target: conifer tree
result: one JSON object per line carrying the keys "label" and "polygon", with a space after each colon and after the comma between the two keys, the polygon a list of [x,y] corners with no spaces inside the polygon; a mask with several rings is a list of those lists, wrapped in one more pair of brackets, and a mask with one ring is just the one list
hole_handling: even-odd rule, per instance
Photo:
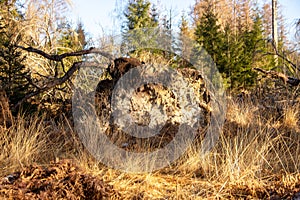
{"label": "conifer tree", "polygon": [[248,88],[256,84],[257,73],[251,69],[260,63],[265,68],[271,65],[269,61],[266,57],[263,64],[257,61],[258,55],[262,55],[267,52],[266,46],[266,42],[264,39],[262,20],[257,11],[256,10],[257,15],[249,20],[253,23],[246,23],[243,27],[240,27],[238,33],[231,29],[231,24],[227,24],[224,29],[221,28],[218,20],[218,16],[215,15],[213,11],[212,4],[208,5],[202,14],[195,31],[195,38],[198,44],[205,49],[215,62],[219,71],[222,75],[225,82],[226,87],[231,89],[242,88]]}
{"label": "conifer tree", "polygon": [[[191,28],[189,27],[189,23],[186,16],[185,17],[184,12],[181,17],[181,19],[179,27],[180,32],[179,33],[179,37],[176,45],[177,47],[178,54],[180,54],[181,58],[183,58],[189,60],[191,59],[191,55],[193,46],[193,42],[192,37],[193,37]],[[181,60],[180,66],[187,66],[188,64],[185,60]]]}
{"label": "conifer tree", "polygon": [[243,45],[243,49],[241,57],[242,58],[239,63],[239,65],[236,70],[236,77],[235,75],[236,81],[240,84],[238,85],[243,87],[243,88],[252,86],[256,83],[255,82],[257,75],[258,74],[254,71],[252,69],[254,62],[254,56],[256,52],[260,52],[260,53],[264,51],[264,45],[263,34],[261,25],[261,19],[257,16],[254,21],[254,23],[251,30],[247,30],[242,33],[242,40],[240,41]]}
{"label": "conifer tree", "polygon": [[168,13],[163,16],[161,20],[160,33],[161,34],[160,38],[162,38],[160,45],[164,47],[167,51],[162,52],[162,55],[165,59],[170,60],[171,60],[173,56],[171,52],[172,52],[172,48],[174,47],[174,39],[172,31],[172,9],[170,9]]}
{"label": "conifer tree", "polygon": [[149,28],[158,27],[158,15],[154,6],[151,9],[151,3],[147,0],[129,0],[128,5],[124,13],[126,20],[124,26],[122,27],[123,41],[124,44],[128,44],[134,47],[136,47],[140,44],[144,45],[148,45],[154,42],[148,39],[150,38],[144,37],[145,35],[143,28]]}
{"label": "conifer tree", "polygon": [[22,17],[18,11],[13,1],[2,1],[0,4],[1,15],[0,20],[0,80],[1,84],[0,87],[4,88],[6,92],[11,104],[16,104],[19,100],[23,98],[26,92],[30,89],[30,85],[29,81],[30,73],[28,69],[25,66],[24,62],[26,58],[22,55],[20,51],[16,46],[22,39],[22,34],[17,34],[20,32],[19,27],[16,21],[21,19]]}
{"label": "conifer tree", "polygon": [[[223,35],[220,30],[220,25],[218,25],[217,20],[218,22],[217,16],[214,14],[213,9],[211,5],[209,5],[205,10],[196,28],[195,33],[195,39],[197,43],[207,51],[217,65],[218,65],[219,58],[218,60],[219,56],[220,55],[222,50],[221,47],[222,47]],[[222,70],[221,73],[223,72]]]}
{"label": "conifer tree", "polygon": [[88,44],[85,30],[84,29],[83,23],[80,20],[77,25],[76,32],[75,42],[76,44],[77,45],[81,47],[81,49],[84,49],[87,45]]}
{"label": "conifer tree", "polygon": [[[130,0],[126,10],[124,14],[126,18],[126,23],[125,27],[123,27],[124,32],[128,31],[129,30],[133,30],[138,28],[151,27],[156,27],[158,24],[157,18],[157,14],[155,11],[152,15],[151,10],[151,3],[147,0]],[[155,10],[152,6],[152,11]]]}

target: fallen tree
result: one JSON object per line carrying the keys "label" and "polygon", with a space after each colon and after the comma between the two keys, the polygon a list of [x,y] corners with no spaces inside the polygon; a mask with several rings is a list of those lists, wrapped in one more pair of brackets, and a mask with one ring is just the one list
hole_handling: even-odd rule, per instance
{"label": "fallen tree", "polygon": [[300,85],[300,79],[299,79],[292,77],[286,75],[280,72],[273,71],[269,70],[268,71],[260,68],[254,68],[255,70],[263,73],[264,74],[265,74],[271,78],[278,79],[282,80],[283,82],[292,86],[296,86]]}
{"label": "fallen tree", "polygon": [[[66,53],[58,55],[52,55],[41,50],[30,47],[26,47],[18,46],[18,48],[28,52],[37,54],[49,60],[61,63],[63,73],[59,73],[56,67],[52,77],[41,75],[43,82],[40,86],[28,76],[29,82],[34,86],[35,90],[25,95],[14,107],[16,110],[22,103],[35,96],[48,91],[71,80],[72,76],[82,67],[87,66],[92,66],[99,67],[99,63],[83,62],[85,61],[76,62],[67,70],[65,70],[64,63],[64,59],[71,57],[82,56],[92,54],[98,54],[109,59],[110,63],[103,68],[112,79],[105,78],[98,83],[95,96],[91,98],[95,99],[97,113],[101,123],[106,124],[106,134],[113,139],[118,138],[117,144],[124,148],[130,148],[144,150],[148,147],[159,148],[167,144],[174,136],[178,130],[183,118],[178,95],[175,95],[172,90],[164,85],[153,83],[142,85],[134,92],[130,100],[130,114],[137,123],[142,126],[146,126],[150,124],[151,111],[159,106],[163,111],[167,119],[160,119],[161,130],[158,135],[149,139],[140,139],[131,137],[110,121],[111,117],[111,100],[112,92],[119,79],[132,69],[146,64],[134,58],[115,58],[108,53],[96,48],[91,48],[87,50]],[[187,88],[193,88],[195,94],[197,109],[201,111],[201,116],[197,124],[197,134],[200,138],[204,137],[206,128],[209,124],[211,112],[210,103],[210,95],[200,71],[186,67],[184,68],[176,69],[177,74],[182,77],[187,84]],[[184,85],[177,85],[178,88]],[[122,108],[127,111],[126,108]]]}

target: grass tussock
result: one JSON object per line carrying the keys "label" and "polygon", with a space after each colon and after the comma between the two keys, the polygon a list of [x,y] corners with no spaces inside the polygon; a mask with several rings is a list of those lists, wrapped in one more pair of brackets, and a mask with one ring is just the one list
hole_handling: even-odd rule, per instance
{"label": "grass tussock", "polygon": [[38,117],[34,117],[27,120],[23,117],[19,116],[12,125],[11,127],[7,128],[2,128],[0,137],[1,145],[0,158],[1,168],[2,166],[1,176],[10,171],[30,164],[36,161],[40,161],[44,159],[50,149],[45,148],[47,143],[46,140],[47,134],[45,130],[46,128],[39,119]]}
{"label": "grass tussock", "polygon": [[[0,184],[0,197],[15,198],[24,191],[31,197],[43,199],[44,191],[56,197],[75,199],[86,199],[88,193],[98,192],[108,199],[226,199],[230,198],[251,199],[286,199],[296,197],[300,191],[300,151],[299,112],[300,102],[290,105],[284,102],[277,114],[273,110],[261,105],[249,98],[245,99],[228,98],[228,108],[222,134],[221,134],[217,143],[210,152],[202,156],[197,148],[191,148],[181,160],[163,169],[147,173],[129,173],[107,167],[94,159],[82,145],[71,126],[65,119],[60,122],[46,121],[42,118],[37,116],[32,118],[20,117],[8,128],[1,128],[0,174],[3,178]],[[131,166],[143,161],[133,160]],[[9,175],[15,176],[14,180],[9,180]],[[34,188],[30,183],[36,183]],[[84,191],[87,187],[89,192]],[[68,159],[64,162],[59,161]]]}
{"label": "grass tussock", "polygon": [[297,131],[299,122],[299,114],[297,109],[290,107],[289,107],[285,110],[284,115],[283,125],[288,128]]}
{"label": "grass tussock", "polygon": [[1,166],[0,175],[2,176],[15,170],[17,170],[34,163],[38,163],[43,164],[60,157],[64,157],[74,153],[75,153],[76,149],[74,149],[72,145],[76,145],[78,143],[78,139],[73,132],[71,132],[68,126],[65,126],[63,121],[58,125],[53,121],[48,121],[42,116],[31,116],[33,117],[18,116],[9,128],[4,127],[0,127],[0,168]]}

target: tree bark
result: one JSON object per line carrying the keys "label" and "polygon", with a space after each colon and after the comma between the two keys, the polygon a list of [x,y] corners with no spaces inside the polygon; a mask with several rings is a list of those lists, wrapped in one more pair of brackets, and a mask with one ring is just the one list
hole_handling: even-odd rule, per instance
{"label": "tree bark", "polygon": [[[278,52],[278,35],[277,18],[277,0],[272,0],[272,36],[274,48],[275,48],[275,52]],[[277,66],[278,64],[278,58],[277,54],[278,53],[274,54],[275,65]]]}

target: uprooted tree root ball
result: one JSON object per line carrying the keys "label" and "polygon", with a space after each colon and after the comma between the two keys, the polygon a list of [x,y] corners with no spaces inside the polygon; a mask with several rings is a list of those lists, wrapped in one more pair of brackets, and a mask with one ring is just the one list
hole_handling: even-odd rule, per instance
{"label": "uprooted tree root ball", "polygon": [[[130,98],[130,104],[129,108],[124,108],[124,105],[120,105],[125,113],[129,111],[131,117],[138,126],[151,126],[151,117],[155,119],[157,123],[162,125],[158,134],[152,137],[142,138],[138,138],[130,135],[121,129],[119,126],[112,122],[112,95],[113,91],[116,87],[117,83],[124,74],[134,68],[142,68],[142,63],[138,59],[132,58],[119,58],[107,69],[113,79],[105,79],[99,82],[96,89],[95,107],[101,126],[106,130],[103,130],[113,142],[115,144],[122,148],[123,143],[127,150],[142,151],[147,151],[163,147],[170,142],[178,131],[179,126],[183,123],[182,120],[183,115],[182,111],[183,107],[179,99],[179,94],[175,95],[172,89],[160,83],[151,83],[142,85],[137,88],[134,88],[135,90]],[[203,78],[199,71],[191,68],[180,68],[173,71],[187,83],[187,88],[192,88],[195,96],[189,96],[195,103],[201,114],[197,123],[198,127],[196,131],[199,138],[203,138],[205,130],[209,124],[211,111],[210,104],[210,95],[207,89]],[[178,83],[173,83],[177,89],[183,86],[179,80]],[[150,113],[156,109],[158,113],[152,114]],[[130,81],[135,82],[134,77]],[[157,66],[155,67],[159,68],[162,66]]]}

